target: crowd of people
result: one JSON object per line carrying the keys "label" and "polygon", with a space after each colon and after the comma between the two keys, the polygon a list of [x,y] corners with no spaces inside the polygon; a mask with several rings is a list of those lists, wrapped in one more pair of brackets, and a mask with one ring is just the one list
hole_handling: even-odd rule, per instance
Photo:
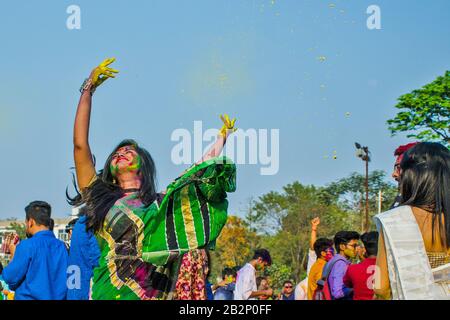
{"label": "crowd of people", "polygon": [[80,89],[81,93],[74,125],[74,155],[76,174],[75,182],[76,196],[66,195],[70,204],[81,208],[79,218],[69,223],[70,246],[54,237],[50,203],[35,200],[25,207],[26,240],[9,244],[11,262],[0,271],[1,298],[21,300],[140,300],[163,299],[194,300],[360,300],[383,299],[448,299],[450,295],[449,284],[450,254],[450,151],[439,143],[422,142],[408,144],[397,149],[393,177],[398,183],[398,196],[391,209],[374,217],[377,231],[369,231],[362,234],[351,230],[339,231],[331,237],[319,237],[320,218],[312,219],[307,270],[307,277],[297,284],[289,279],[285,280],[279,293],[275,295],[269,278],[262,272],[273,262],[267,249],[256,249],[251,260],[243,266],[223,269],[221,280],[214,284],[209,283],[210,263],[209,254],[227,219],[227,193],[235,191],[236,167],[230,160],[220,155],[229,135],[235,131],[235,121],[222,116],[223,125],[216,142],[201,159],[180,175],[162,192],[156,192],[155,181],[156,169],[151,154],[132,140],[124,140],[112,151],[101,170],[97,173],[89,142],[89,133],[92,98],[96,88],[109,78],[113,78],[118,71],[108,67],[115,59],[108,59],[93,70]]}
{"label": "crowd of people", "polygon": [[259,299],[298,300],[331,300],[450,299],[450,244],[449,240],[450,180],[450,151],[438,143],[415,142],[398,147],[394,153],[396,159],[392,176],[399,184],[399,193],[389,211],[377,215],[374,220],[378,231],[371,231],[360,234],[355,231],[339,231],[331,238],[317,238],[320,218],[314,218],[311,222],[311,234],[308,258],[307,277],[297,284],[295,288],[291,280],[284,281],[280,294],[274,296],[267,278],[256,277],[256,273],[272,263],[268,250],[257,250],[252,260],[238,271],[235,286],[234,299],[239,300]]}
{"label": "crowd of people", "polygon": [[296,285],[292,280],[286,279],[282,284],[281,288],[277,288],[278,293],[272,288],[270,276],[264,276],[264,269],[271,264],[271,257],[269,251],[265,249],[257,249],[252,259],[241,268],[224,268],[223,273],[223,280],[212,286],[213,300],[330,300],[334,299],[355,300],[371,300],[376,298],[374,290],[375,284],[375,273],[379,234],[375,231],[365,233],[361,235],[354,231],[341,231],[335,234],[334,239],[320,238],[316,239],[317,230],[321,219],[316,218],[311,221],[311,247],[309,251],[309,256],[307,277]]}

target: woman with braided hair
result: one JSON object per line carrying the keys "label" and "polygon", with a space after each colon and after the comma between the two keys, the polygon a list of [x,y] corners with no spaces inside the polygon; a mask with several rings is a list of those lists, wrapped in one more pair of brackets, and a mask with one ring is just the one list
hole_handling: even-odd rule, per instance
{"label": "woman with braided hair", "polygon": [[98,264],[94,270],[91,293],[92,299],[120,300],[149,299],[205,299],[204,283],[208,268],[206,249],[212,248],[227,218],[227,192],[235,192],[235,165],[227,158],[219,156],[229,134],[235,131],[234,122],[226,115],[221,118],[224,123],[216,142],[202,158],[171,183],[163,193],[157,193],[155,183],[156,170],[151,154],[132,140],[123,140],[110,154],[102,170],[97,174],[88,140],[92,99],[95,89],[109,78],[114,78],[118,71],[108,67],[115,59],[107,59],[92,71],[90,77],[83,83],[74,126],[74,154],[77,184],[80,191],[77,197],[68,199],[72,205],[87,204],[86,229],[95,233],[101,253]]}

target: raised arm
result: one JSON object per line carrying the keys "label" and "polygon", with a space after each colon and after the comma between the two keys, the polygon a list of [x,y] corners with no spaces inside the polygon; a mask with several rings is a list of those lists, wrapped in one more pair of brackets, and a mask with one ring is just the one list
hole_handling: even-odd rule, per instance
{"label": "raised arm", "polygon": [[317,236],[317,231],[318,227],[320,224],[320,219],[321,218],[317,217],[311,220],[311,227],[310,246],[310,250],[314,250],[314,243],[316,242]]}
{"label": "raised arm", "polygon": [[204,154],[200,160],[195,163],[199,164],[212,158],[219,156],[221,153],[229,135],[238,129],[234,127],[236,119],[230,120],[228,114],[219,116],[224,123],[219,133],[217,140],[211,148]]}
{"label": "raised arm", "polygon": [[92,95],[96,88],[100,85],[107,79],[111,77],[114,78],[114,74],[119,71],[106,67],[116,60],[113,58],[105,60],[91,72],[90,76],[85,82],[80,89],[82,93],[78,105],[75,119],[73,140],[74,148],[74,159],[75,163],[78,187],[82,190],[89,185],[89,183],[96,173],[90,148],[88,139],[89,135],[89,130],[92,99]]}

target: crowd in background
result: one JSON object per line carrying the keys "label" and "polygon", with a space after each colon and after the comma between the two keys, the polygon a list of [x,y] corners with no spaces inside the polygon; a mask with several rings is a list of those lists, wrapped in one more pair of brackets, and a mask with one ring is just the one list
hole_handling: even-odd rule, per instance
{"label": "crowd in background", "polygon": [[[183,291],[198,290],[205,293],[197,299],[222,300],[353,300],[431,298],[449,298],[449,275],[450,151],[436,143],[415,143],[397,148],[393,176],[399,183],[399,196],[390,210],[375,217],[377,231],[370,231],[360,234],[355,231],[343,230],[329,237],[319,236],[320,217],[311,220],[311,232],[307,271],[307,277],[297,284],[286,278],[281,288],[272,288],[270,277],[264,276],[264,271],[273,261],[267,249],[256,249],[251,260],[246,265],[223,269],[221,280],[211,283],[208,277],[208,268],[200,263],[194,268],[190,265],[198,260],[183,260],[180,270],[187,268],[183,277],[190,280],[194,269],[201,277],[193,277],[197,288],[193,289],[192,283],[186,282]],[[51,207],[47,202],[33,201],[25,209],[27,239],[16,244],[10,243],[11,262],[5,267],[0,264],[1,300],[16,300],[42,299],[61,300],[67,299],[80,300],[91,299],[91,283],[95,280],[94,269],[98,267],[100,253],[94,233],[86,227],[86,212],[82,210],[79,218],[70,222],[67,229],[72,241],[69,245],[55,238],[52,230]],[[74,288],[70,287],[72,273],[68,272],[71,266],[77,266],[80,272]],[[134,273],[140,273],[130,264],[124,267]]]}

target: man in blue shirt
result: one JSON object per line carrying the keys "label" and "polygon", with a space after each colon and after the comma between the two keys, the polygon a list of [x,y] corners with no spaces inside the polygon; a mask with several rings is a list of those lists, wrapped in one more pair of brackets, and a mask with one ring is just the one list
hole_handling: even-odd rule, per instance
{"label": "man in blue shirt", "polygon": [[90,283],[93,273],[94,268],[98,266],[98,261],[101,253],[98,244],[97,240],[94,234],[91,230],[87,231],[86,226],[87,219],[86,214],[86,207],[80,208],[80,217],[76,222],[73,228],[72,233],[69,255],[69,264],[71,267],[75,266],[79,268],[80,281],[78,286],[73,286],[72,279],[72,274],[68,271],[68,285],[67,300],[88,300],[89,298]]}
{"label": "man in blue shirt", "polygon": [[28,239],[20,242],[17,246],[11,245],[10,248],[12,259],[8,266],[4,268],[2,275],[4,280],[15,293],[15,300],[62,300],[66,298],[67,288],[66,280],[67,278],[68,254],[64,243],[56,238],[50,228],[52,224],[51,217],[51,208],[48,203],[41,201],[33,201],[25,208],[26,214],[25,224]]}
{"label": "man in blue shirt", "polygon": [[214,294],[214,300],[233,300],[236,281],[236,270],[226,267],[222,272],[222,277],[223,281],[219,283],[215,286],[217,288]]}

